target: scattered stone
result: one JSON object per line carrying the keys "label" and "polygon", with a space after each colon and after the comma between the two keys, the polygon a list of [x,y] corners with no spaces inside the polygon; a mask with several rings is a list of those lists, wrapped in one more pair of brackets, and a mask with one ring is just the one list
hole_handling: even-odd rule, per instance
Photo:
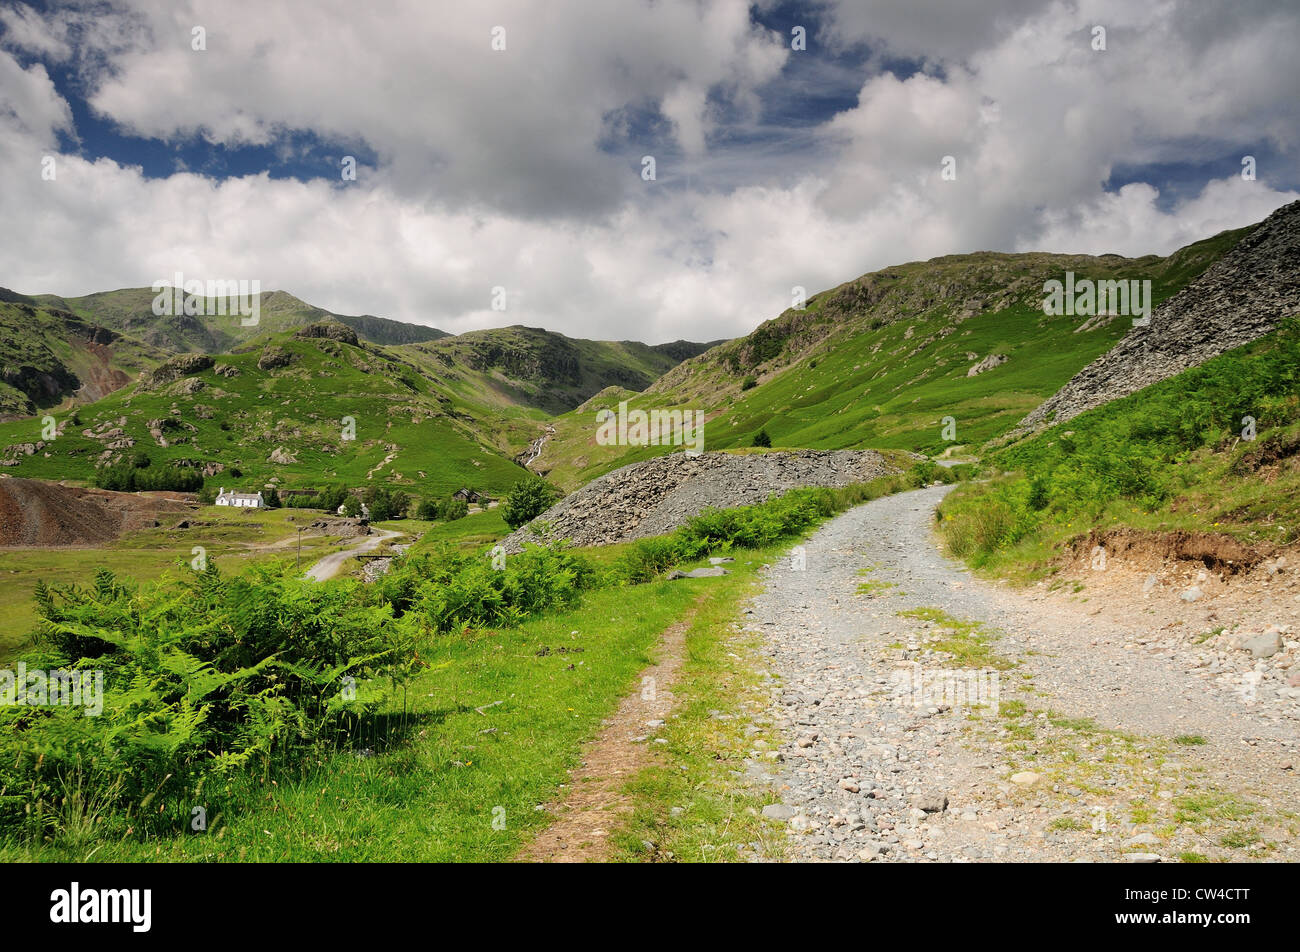
{"label": "scattered stone", "polygon": [[707,568],[698,568],[685,572],[675,570],[667,576],[667,580],[674,580],[684,578],[705,578],[726,576],[730,573],[725,569],[716,566]]}
{"label": "scattered stone", "polygon": [[921,796],[919,795],[912,798],[912,805],[916,808],[928,814],[943,812],[947,807],[949,802],[947,796]]}
{"label": "scattered stone", "polygon": [[1283,646],[1281,632],[1274,627],[1259,635],[1246,640],[1241,647],[1250,652],[1254,658],[1267,658],[1271,657],[1281,650]]}
{"label": "scattered stone", "polygon": [[1147,846],[1158,846],[1162,844],[1160,838],[1150,833],[1143,833],[1135,836],[1128,840],[1126,845],[1130,847]]}

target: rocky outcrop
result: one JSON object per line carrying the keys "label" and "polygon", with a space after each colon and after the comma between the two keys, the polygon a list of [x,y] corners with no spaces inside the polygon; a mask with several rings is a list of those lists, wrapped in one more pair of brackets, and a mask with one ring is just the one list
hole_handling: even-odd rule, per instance
{"label": "rocky outcrop", "polygon": [[299,329],[294,336],[299,339],[329,339],[356,346],[360,344],[357,332],[352,328],[342,323],[331,321],[323,321],[311,324]]}
{"label": "rocky outcrop", "polygon": [[276,345],[267,345],[258,359],[257,365],[260,370],[267,371],[286,366],[294,360],[297,356]]}
{"label": "rocky outcrop", "polygon": [[213,367],[215,362],[212,356],[202,354],[185,354],[170,359],[142,376],[139,389],[146,391],[155,390],[181,379]]}
{"label": "rocky outcrop", "polygon": [[997,354],[990,354],[967,370],[967,378],[973,377],[1006,363],[1008,359],[1007,355]]}
{"label": "rocky outcrop", "polygon": [[1300,200],[1280,208],[1248,233],[1232,249],[1194,281],[1154,310],[1146,326],[1135,326],[1112,350],[1080,371],[1063,388],[1023,419],[1008,437],[1021,435],[1067,420],[1083,412],[1132,393],[1184,371],[1274,330],[1282,319],[1300,313]]}
{"label": "rocky outcrop", "polygon": [[558,503],[534,521],[548,530],[538,535],[525,525],[501,542],[507,552],[521,552],[524,543],[568,539],[581,546],[605,545],[669,532],[709,507],[726,508],[759,503],[787,489],[804,486],[837,487],[876,478],[893,471],[880,454],[870,451],[821,451],[808,450],[750,455],[706,453],[691,457],[681,451],[624,467],[595,480]]}

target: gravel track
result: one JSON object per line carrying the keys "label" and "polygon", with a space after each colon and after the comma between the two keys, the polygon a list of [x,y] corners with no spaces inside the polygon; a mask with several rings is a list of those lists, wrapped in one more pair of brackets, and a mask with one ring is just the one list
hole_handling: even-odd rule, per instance
{"label": "gravel track", "polygon": [[[783,561],[765,571],[765,588],[746,615],[746,629],[762,633],[773,676],[770,716],[779,750],[759,739],[747,769],[748,781],[775,787],[783,802],[763,812],[790,827],[790,857],[798,860],[955,861],[1171,860],[1188,851],[1224,859],[1296,859],[1294,823],[1278,815],[1300,802],[1296,777],[1297,705],[1283,697],[1248,707],[1239,696],[1193,677],[1177,657],[1132,650],[1135,630],[1075,607],[1049,606],[1031,594],[983,582],[939,553],[932,536],[933,509],[951,487],[934,487],[873,501],[832,519],[804,544],[805,570]],[[948,632],[926,620],[898,617],[898,611],[928,607],[999,630],[990,647],[1015,666],[998,674],[1001,715],[899,693],[898,672],[917,661],[926,672],[940,672],[945,655],[934,655],[934,639]],[[1223,830],[1242,830],[1223,803],[1249,803],[1249,822],[1265,848],[1243,833],[1239,845],[1223,846]],[[1210,795],[1229,798],[1192,821],[1174,818]],[[1179,735],[1205,738],[1199,747],[1172,744]],[[1011,701],[1025,704],[1027,712],[1011,720]]]}

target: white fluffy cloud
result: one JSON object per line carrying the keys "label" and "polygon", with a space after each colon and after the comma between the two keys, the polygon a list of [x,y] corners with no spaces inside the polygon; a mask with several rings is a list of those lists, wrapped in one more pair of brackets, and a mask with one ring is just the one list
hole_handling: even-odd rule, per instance
{"label": "white fluffy cloud", "polygon": [[[1149,8],[1108,0],[1070,4],[1006,0],[987,21],[884,15],[856,19],[852,2],[832,7],[831,26],[844,49],[864,40],[898,56],[925,58],[935,68],[904,77],[865,70],[857,105],[789,138],[812,138],[817,156],[793,148],[789,165],[749,180],[719,135],[729,122],[758,120],[766,84],[777,83],[789,57],[823,54],[788,51],[785,34],[755,27],[745,0],[611,4],[567,0],[473,4],[449,14],[416,2],[383,5],[381,14],[336,0],[303,8],[262,3],[146,0],[107,18],[66,7],[45,18],[19,6],[0,15],[0,216],[20,226],[0,230],[0,283],[22,291],[72,294],[148,283],[173,273],[254,278],[340,312],[372,313],[456,330],[518,322],[599,338],[704,339],[741,334],[789,305],[792,285],[820,289],[900,261],[982,249],[1163,253],[1216,231],[1253,222],[1295,196],[1296,169],[1300,15],[1246,3],[1240,16],[1207,16],[1199,4],[1166,2]],[[354,182],[340,182],[333,168],[308,182],[258,175],[218,180],[189,172],[156,179],[109,159],[59,154],[56,181],[40,180],[40,161],[72,127],[71,111],[41,66],[11,54],[75,63],[92,107],[127,133],[174,143],[192,135],[220,144],[283,144],[287,132],[311,131],[328,141],[359,143],[377,158]],[[1148,183],[1106,190],[1111,173],[1154,163],[1207,166],[1193,189],[1170,207]],[[649,114],[663,121],[657,183],[639,177]],[[1264,154],[1256,183],[1235,174],[1246,151]],[[1107,51],[1092,51],[1089,30],[1107,24]],[[494,286],[507,288],[509,311],[489,310]],[[506,27],[507,51],[491,51],[490,30]],[[207,30],[207,52],[189,48],[194,25]],[[957,181],[939,177],[945,154],[957,161]],[[727,180],[682,171],[727,168]]]}

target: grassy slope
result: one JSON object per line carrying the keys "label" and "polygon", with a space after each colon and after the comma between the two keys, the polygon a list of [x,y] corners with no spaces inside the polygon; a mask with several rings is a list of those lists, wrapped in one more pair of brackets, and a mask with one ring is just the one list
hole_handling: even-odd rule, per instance
{"label": "grassy slope", "polygon": [[[543,827],[548,817],[533,808],[553,797],[581,748],[647,665],[660,632],[688,611],[705,585],[661,582],[647,586],[594,592],[574,611],[533,621],[515,629],[444,638],[421,656],[431,665],[407,693],[407,722],[414,724],[412,742],[386,751],[382,738],[361,739],[379,753],[364,759],[343,751],[314,767],[298,782],[261,783],[253,778],[235,796],[245,805],[220,817],[211,816],[208,832],[142,842],[134,840],[45,848],[38,854],[0,846],[3,858],[85,859],[92,849],[97,861],[205,860],[228,861],[497,861],[509,859],[530,834]],[[562,647],[581,652],[537,655],[539,646]],[[187,829],[188,808],[177,816],[177,830]],[[480,715],[474,708],[496,701],[505,702]],[[493,829],[495,815],[504,817],[504,829]]]}
{"label": "grassy slope", "polygon": [[256,327],[243,327],[239,316],[224,315],[200,316],[158,316],[153,313],[153,303],[157,294],[149,288],[129,288],[69,298],[46,294],[35,298],[171,351],[217,353],[224,352],[263,333],[274,333],[329,319],[337,320],[354,328],[362,337],[380,344],[399,344],[447,336],[444,331],[371,316],[338,315],[306,303],[285,291],[267,291],[260,294],[259,323]]}
{"label": "grassy slope", "polygon": [[[120,336],[109,344],[95,344],[96,328],[94,324],[54,308],[33,306],[22,301],[0,301],[0,417],[23,415],[64,405],[79,386],[101,384],[106,391],[115,387],[110,378],[122,381],[133,378],[143,369],[157,365],[169,355],[163,350],[130,337]],[[37,374],[57,384],[53,390],[22,385]]]}
{"label": "grassy slope", "polygon": [[[218,362],[235,368],[239,375],[225,378],[209,368],[194,375],[204,387],[192,395],[181,394],[176,383],[154,391],[122,390],[79,411],[80,426],[69,426],[48,453],[29,457],[8,470],[12,475],[38,478],[89,480],[104,443],[82,434],[101,423],[126,419],[121,429],[136,442],[128,452],[146,450],[156,466],[182,458],[225,463],[227,471],[209,480],[226,486],[257,487],[278,476],[281,486],[319,486],[333,480],[355,486],[394,482],[421,494],[447,494],[468,482],[487,492],[501,493],[522,475],[518,467],[486,445],[471,416],[427,378],[379,350],[366,350],[333,341],[299,340],[283,335],[266,335],[246,352],[219,357]],[[39,439],[39,421],[29,419],[0,425],[0,446]],[[265,371],[257,367],[263,342],[277,346],[296,357],[289,366]],[[148,422],[171,417],[182,426],[165,434],[170,446],[163,448],[149,435]],[[267,461],[277,446],[297,456],[297,462],[281,465]],[[343,442],[341,419],[349,415],[356,420],[356,440]],[[243,477],[228,475],[232,468],[240,469]]]}
{"label": "grassy slope", "polygon": [[[1248,546],[1290,546],[1300,537],[1300,349],[1300,328],[1287,328],[991,454],[985,463],[996,479],[959,488],[940,508],[940,527],[951,551],[981,567],[1014,577],[1033,578],[1049,571],[1062,544],[1097,530],[1123,525],[1146,531],[1185,531],[1221,534]],[[1240,439],[1245,415],[1256,418],[1256,439]]]}
{"label": "grassy slope", "polygon": [[[400,348],[401,355],[430,370],[463,398],[482,400],[500,407],[517,406],[555,413],[567,411],[607,386],[619,385],[640,391],[680,362],[678,357],[642,343],[630,341],[596,341],[570,338],[554,332],[516,325],[508,327],[474,331],[436,341]],[[692,353],[688,343],[687,350],[674,353]]]}
{"label": "grassy slope", "polygon": [[[1117,256],[1009,255],[985,253],[948,257],[886,269],[811,298],[804,312],[789,311],[743,339],[723,345],[673,370],[643,394],[630,396],[631,408],[693,408],[706,412],[705,449],[747,446],[764,427],[776,446],[825,448],[888,447],[933,453],[948,445],[941,435],[943,417],[956,419],[958,444],[980,443],[1006,430],[1128,331],[1130,321],[1121,317],[1102,328],[1076,333],[1085,318],[1042,315],[1042,282],[1072,269],[1078,278],[1151,279],[1157,303],[1192,280],[1245,233],[1242,229],[1199,242],[1164,258],[1123,259]],[[616,467],[663,452],[665,448],[596,446],[595,410],[629,396],[611,392],[555,420],[556,435],[548,444],[538,465],[569,489]],[[965,375],[976,360],[991,354],[1007,354],[1009,362],[970,379]],[[751,374],[758,386],[742,391],[741,380]]]}

